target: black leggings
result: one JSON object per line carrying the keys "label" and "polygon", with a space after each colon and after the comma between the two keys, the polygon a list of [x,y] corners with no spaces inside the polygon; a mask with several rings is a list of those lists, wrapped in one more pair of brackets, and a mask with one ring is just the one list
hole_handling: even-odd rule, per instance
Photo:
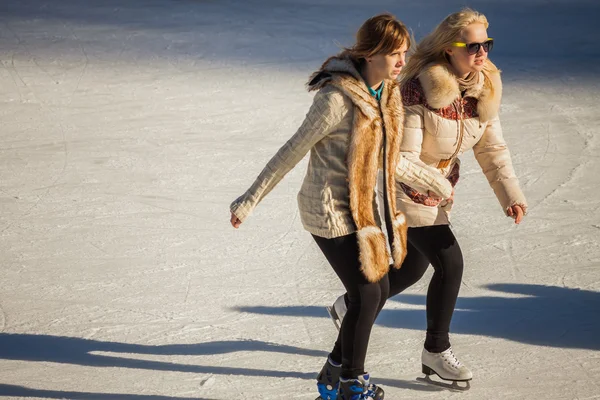
{"label": "black leggings", "polygon": [[356,233],[345,236],[331,239],[327,239],[313,235],[317,244],[342,282],[347,291],[346,299],[348,310],[343,320],[339,334],[330,356],[333,361],[342,364],[342,378],[355,378],[359,375],[366,373],[364,366],[371,329],[379,312],[383,307],[389,295],[389,283],[387,274],[377,283],[369,283],[360,270],[359,253]]}
{"label": "black leggings", "polygon": [[428,351],[438,353],[450,348],[449,330],[462,279],[463,269],[463,256],[459,245],[448,224],[408,229],[408,248],[407,256],[400,270],[390,268],[389,277],[390,286],[389,297],[397,295],[421,279],[430,264],[434,267],[434,273],[428,288],[426,305],[427,323],[427,332],[424,346]]}

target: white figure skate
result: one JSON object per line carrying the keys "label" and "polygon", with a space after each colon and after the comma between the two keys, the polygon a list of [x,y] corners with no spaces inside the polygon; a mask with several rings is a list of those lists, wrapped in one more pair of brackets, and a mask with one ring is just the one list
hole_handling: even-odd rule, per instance
{"label": "white figure skate", "polygon": [[[460,362],[454,354],[452,348],[450,348],[441,353],[431,353],[424,349],[422,355],[422,372],[427,376],[424,378],[416,378],[420,381],[453,390],[462,391],[468,390],[473,376],[471,371],[465,365]],[[431,375],[436,375],[443,380],[452,382],[452,384],[431,380]],[[459,386],[459,382],[465,383]]]}

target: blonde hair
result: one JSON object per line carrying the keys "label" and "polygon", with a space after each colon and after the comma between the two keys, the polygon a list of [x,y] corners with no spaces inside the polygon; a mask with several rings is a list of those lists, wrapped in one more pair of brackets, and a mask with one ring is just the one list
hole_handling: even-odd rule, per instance
{"label": "blonde hair", "polygon": [[[440,63],[449,64],[445,50],[461,37],[465,29],[470,25],[476,23],[482,23],[487,30],[489,24],[487,18],[482,14],[469,8],[465,8],[460,11],[449,15],[429,34],[422,39],[417,46],[415,52],[410,57],[406,65],[403,70],[401,78],[401,84],[417,77],[426,66],[431,63]],[[497,67],[488,59],[485,60],[483,72],[498,72]]]}
{"label": "blonde hair", "polygon": [[352,47],[343,49],[349,56],[359,62],[369,57],[379,54],[389,55],[400,48],[406,43],[409,49],[411,45],[411,36],[406,26],[393,15],[389,13],[384,13],[370,18],[363,23],[356,34],[356,42]]}

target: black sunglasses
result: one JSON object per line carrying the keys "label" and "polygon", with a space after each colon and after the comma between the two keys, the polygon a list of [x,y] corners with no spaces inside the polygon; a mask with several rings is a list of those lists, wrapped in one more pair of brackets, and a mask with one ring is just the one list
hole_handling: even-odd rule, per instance
{"label": "black sunglasses", "polygon": [[466,47],[468,54],[473,55],[478,53],[482,47],[486,53],[491,51],[493,47],[494,41],[492,38],[488,38],[485,42],[479,43],[472,43],[456,42],[452,43],[452,46],[457,47]]}

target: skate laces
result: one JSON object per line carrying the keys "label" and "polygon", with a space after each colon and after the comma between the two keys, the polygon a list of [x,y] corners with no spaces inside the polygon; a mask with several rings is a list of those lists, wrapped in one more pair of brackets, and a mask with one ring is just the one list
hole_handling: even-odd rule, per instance
{"label": "skate laces", "polygon": [[441,353],[441,355],[445,362],[454,368],[458,369],[459,368],[463,365],[458,359],[454,353],[453,352],[452,348],[449,348],[449,349]]}

